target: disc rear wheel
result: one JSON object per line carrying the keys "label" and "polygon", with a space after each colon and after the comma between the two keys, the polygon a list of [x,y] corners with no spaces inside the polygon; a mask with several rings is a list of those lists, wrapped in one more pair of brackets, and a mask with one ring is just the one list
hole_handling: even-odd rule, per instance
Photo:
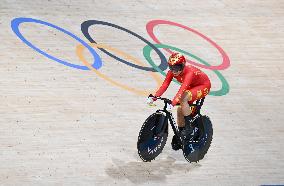
{"label": "disc rear wheel", "polygon": [[202,159],[203,159],[209,148],[211,144],[213,137],[213,131],[212,124],[209,117],[207,116],[201,116],[194,121],[196,126],[198,127],[200,133],[197,141],[185,141],[183,145],[183,154],[186,160],[190,162],[197,162]]}

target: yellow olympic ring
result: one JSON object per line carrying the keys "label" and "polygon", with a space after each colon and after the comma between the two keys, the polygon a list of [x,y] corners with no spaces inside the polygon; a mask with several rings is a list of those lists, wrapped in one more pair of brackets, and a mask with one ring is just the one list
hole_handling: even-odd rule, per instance
{"label": "yellow olympic ring", "polygon": [[[85,48],[83,45],[79,44],[76,48],[76,53],[79,58],[84,64],[86,66],[92,71],[94,72],[100,77],[107,81],[113,85],[117,86],[121,88],[142,96],[147,96],[151,93],[155,91],[156,90],[150,91],[141,90],[124,85],[113,80],[109,77],[103,74],[97,70],[90,64],[86,61],[84,56],[83,55],[83,51]],[[126,59],[131,60],[135,63],[139,65],[144,65],[139,60],[117,49],[110,47],[106,45],[101,44],[89,43],[90,46],[97,48],[101,48],[110,50],[117,53],[117,54],[125,57]],[[162,82],[161,78],[156,74],[154,72],[150,72],[151,75],[157,83],[157,89],[161,86]]]}

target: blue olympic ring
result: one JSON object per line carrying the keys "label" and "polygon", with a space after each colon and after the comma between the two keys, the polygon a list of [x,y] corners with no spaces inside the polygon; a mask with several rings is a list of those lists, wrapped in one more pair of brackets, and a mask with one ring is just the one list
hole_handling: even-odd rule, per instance
{"label": "blue olympic ring", "polygon": [[81,39],[75,35],[68,31],[62,28],[47,22],[35,19],[29,18],[25,18],[19,17],[21,18],[16,18],[12,20],[11,25],[12,29],[17,36],[26,44],[30,47],[46,57],[64,65],[75,68],[83,70],[89,70],[89,68],[85,66],[77,65],[70,63],[67,62],[50,55],[38,48],[26,39],[21,33],[19,29],[19,25],[22,23],[26,22],[30,22],[42,24],[56,29],[70,36],[81,43],[84,46],[90,51],[94,58],[94,61],[92,65],[95,69],[99,69],[102,65],[102,61],[100,57],[95,51],[94,49]]}

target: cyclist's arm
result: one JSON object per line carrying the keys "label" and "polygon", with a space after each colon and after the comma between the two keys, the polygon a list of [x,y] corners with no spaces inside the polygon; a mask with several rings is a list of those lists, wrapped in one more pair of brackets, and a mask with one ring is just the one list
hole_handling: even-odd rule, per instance
{"label": "cyclist's arm", "polygon": [[173,75],[171,71],[168,71],[168,72],[164,81],[160,88],[159,88],[155,94],[155,96],[159,97],[160,96],[166,91],[173,78]]}
{"label": "cyclist's arm", "polygon": [[185,77],[184,81],[181,86],[178,92],[175,96],[173,100],[172,101],[172,105],[175,106],[180,100],[182,95],[189,87],[192,81],[193,77],[193,72],[188,72]]}

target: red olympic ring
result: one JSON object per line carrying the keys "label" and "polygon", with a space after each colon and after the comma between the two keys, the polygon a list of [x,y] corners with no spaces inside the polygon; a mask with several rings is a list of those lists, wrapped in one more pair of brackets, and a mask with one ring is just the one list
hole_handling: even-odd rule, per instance
{"label": "red olympic ring", "polygon": [[[186,61],[196,66],[201,67],[205,69],[216,70],[223,70],[229,67],[230,65],[230,60],[228,56],[224,50],[217,44],[213,41],[201,33],[193,29],[186,26],[182,25],[178,23],[173,22],[164,20],[153,20],[149,22],[148,22],[146,26],[146,29],[149,35],[157,44],[161,44],[161,43],[154,34],[153,31],[154,27],[160,24],[165,24],[180,27],[185,29],[198,35],[207,41],[211,44],[219,51],[222,56],[223,61],[222,64],[221,64],[217,66],[209,66],[203,65],[193,61],[189,60]],[[165,50],[171,54],[173,53],[172,51],[168,49],[163,49]]]}

